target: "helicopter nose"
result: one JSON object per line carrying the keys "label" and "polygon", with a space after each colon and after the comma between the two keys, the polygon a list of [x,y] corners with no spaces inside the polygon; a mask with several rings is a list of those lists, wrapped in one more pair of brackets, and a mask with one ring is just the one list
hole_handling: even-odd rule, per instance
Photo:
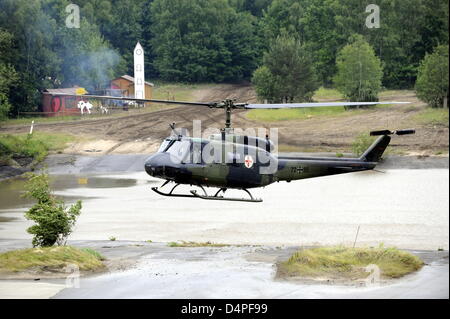
{"label": "helicopter nose", "polygon": [[148,174],[152,176],[157,177],[167,178],[174,177],[177,169],[180,168],[175,164],[171,162],[169,154],[165,153],[158,153],[151,156],[146,160],[145,165],[145,169]]}

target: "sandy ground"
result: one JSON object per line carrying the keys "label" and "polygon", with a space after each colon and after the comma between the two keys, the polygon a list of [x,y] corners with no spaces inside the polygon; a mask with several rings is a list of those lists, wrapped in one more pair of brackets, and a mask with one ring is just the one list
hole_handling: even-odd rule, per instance
{"label": "sandy ground", "polygon": [[[390,96],[383,96],[382,100],[394,100],[411,102],[411,104],[379,109],[351,116],[316,118],[300,121],[285,121],[273,123],[261,123],[247,119],[243,110],[233,111],[233,127],[238,128],[279,128],[279,144],[307,151],[321,151],[340,152],[350,150],[350,145],[359,134],[373,130],[384,129],[417,128],[417,134],[411,137],[396,138],[392,143],[397,152],[412,154],[431,154],[448,150],[449,142],[448,126],[432,126],[418,125],[413,119],[421,110],[425,109],[425,104],[419,101],[413,91],[402,91],[401,93],[395,92]],[[65,152],[71,154],[109,154],[150,153],[156,150],[162,139],[170,135],[169,123],[177,122],[177,126],[192,131],[192,120],[201,120],[203,130],[209,127],[220,128],[224,125],[224,110],[203,110],[196,106],[179,106],[152,112],[145,110],[132,110],[127,116],[55,123],[36,123],[35,130],[49,132],[64,132],[88,139],[71,145]],[[204,102],[218,101],[228,98],[235,98],[240,102],[256,102],[256,94],[250,85],[224,85],[199,89],[193,93],[193,100]],[[0,126],[0,133],[26,133],[29,129],[29,125]]]}

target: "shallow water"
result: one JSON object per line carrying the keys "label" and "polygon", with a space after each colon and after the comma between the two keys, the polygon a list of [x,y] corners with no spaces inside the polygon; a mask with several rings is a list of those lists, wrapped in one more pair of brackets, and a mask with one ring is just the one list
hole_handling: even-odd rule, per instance
{"label": "shallow water", "polygon": [[[87,188],[92,189],[103,188],[126,187],[131,187],[136,185],[136,179],[126,178],[111,178],[102,176],[88,175],[52,175],[50,178],[50,184],[52,189],[57,192],[75,188]],[[10,208],[26,207],[33,203],[33,199],[28,199],[23,197],[26,179],[22,178],[15,178],[7,180],[0,181],[0,211]],[[71,198],[70,196],[60,196],[65,199]],[[91,197],[87,195],[84,197]]]}
{"label": "shallow water", "polygon": [[[339,244],[353,245],[358,227],[357,245],[364,246],[384,245],[402,248],[435,250],[439,248],[448,249],[449,231],[449,190],[448,169],[404,169],[400,170],[387,170],[383,173],[373,171],[317,178],[289,183],[277,183],[262,189],[251,190],[255,196],[264,198],[264,203],[250,203],[162,197],[151,191],[150,186],[158,186],[162,181],[151,178],[143,172],[114,175],[67,175],[55,176],[53,183],[56,195],[63,196],[69,203],[77,199],[83,199],[83,210],[71,239],[86,240],[105,240],[112,236],[120,240],[150,240],[164,242],[181,240],[238,244],[293,245]],[[23,219],[23,213],[30,204],[19,198],[22,182],[15,181],[10,184],[0,183],[0,218],[16,218],[8,222],[0,222],[0,238],[10,238],[25,239],[30,237],[24,230],[29,223]],[[176,192],[188,192],[191,187],[183,185]],[[228,196],[244,196],[236,191],[229,191]],[[210,193],[215,190],[207,189]]]}

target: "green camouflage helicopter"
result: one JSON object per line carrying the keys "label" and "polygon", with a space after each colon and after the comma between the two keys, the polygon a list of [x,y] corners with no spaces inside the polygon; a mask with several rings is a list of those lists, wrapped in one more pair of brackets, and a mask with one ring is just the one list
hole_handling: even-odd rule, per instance
{"label": "green camouflage helicopter", "polygon": [[[172,104],[191,105],[207,107],[214,109],[220,108],[225,110],[226,119],[224,128],[218,134],[214,134],[207,138],[189,137],[177,131],[174,124],[170,124],[173,134],[163,141],[157,153],[150,156],[145,163],[145,171],[151,176],[165,180],[161,187],[153,187],[152,190],[161,195],[172,197],[186,197],[210,200],[219,200],[253,202],[262,202],[262,199],[254,198],[248,189],[266,186],[275,182],[285,181],[290,182],[295,180],[362,171],[374,169],[391,140],[390,135],[399,135],[414,134],[416,130],[410,129],[393,131],[387,130],[370,132],[370,136],[379,136],[377,140],[358,158],[310,157],[299,157],[279,156],[273,155],[274,144],[267,135],[263,138],[259,137],[235,134],[231,126],[231,112],[235,109],[268,109],[343,106],[368,106],[380,104],[404,104],[410,102],[343,102],[309,103],[259,104],[237,103],[233,100],[225,100],[221,102],[186,102],[90,95],[77,95],[83,98],[96,98]],[[224,196],[227,189],[235,189],[242,190],[248,194],[250,198],[232,198]],[[178,194],[173,192],[177,187],[183,184],[200,187],[202,194],[193,189],[187,194]],[[220,188],[214,195],[208,195],[204,186]],[[164,192],[160,189],[172,181],[175,185],[168,192]]]}

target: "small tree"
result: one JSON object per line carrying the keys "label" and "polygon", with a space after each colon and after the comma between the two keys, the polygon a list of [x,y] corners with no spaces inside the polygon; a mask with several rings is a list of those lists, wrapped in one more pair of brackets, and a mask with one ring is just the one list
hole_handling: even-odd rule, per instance
{"label": "small tree", "polygon": [[297,102],[310,101],[315,91],[319,86],[311,57],[303,45],[297,40],[292,37],[286,36],[279,36],[274,42],[269,50],[264,56],[263,61],[263,65],[254,72],[252,80],[255,86],[258,95],[260,99],[266,99],[270,102]]}
{"label": "small tree", "polygon": [[81,201],[78,201],[68,209],[62,200],[58,200],[51,192],[49,185],[49,179],[48,174],[41,174],[39,175],[31,173],[25,187],[26,189],[25,197],[37,199],[37,203],[25,213],[25,217],[29,220],[33,220],[36,224],[28,228],[27,232],[33,235],[32,243],[34,247],[39,246],[43,247],[52,246],[56,243],[58,245],[65,245],[67,238],[71,233],[76,220],[80,213],[82,206]]}
{"label": "small tree", "polygon": [[372,102],[373,101],[378,101],[378,94],[381,89],[381,82],[383,73],[380,60],[376,57],[373,49],[365,40],[361,35],[356,35],[350,39],[350,43],[343,48],[338,54],[336,62],[337,69],[337,73],[334,78],[334,82],[337,89],[348,99],[353,102],[364,101]]}
{"label": "small tree", "polygon": [[418,75],[415,88],[418,98],[429,104],[433,108],[443,107],[445,98],[448,100],[449,92],[449,46],[437,46],[432,54],[427,54],[421,63],[418,70]]}

